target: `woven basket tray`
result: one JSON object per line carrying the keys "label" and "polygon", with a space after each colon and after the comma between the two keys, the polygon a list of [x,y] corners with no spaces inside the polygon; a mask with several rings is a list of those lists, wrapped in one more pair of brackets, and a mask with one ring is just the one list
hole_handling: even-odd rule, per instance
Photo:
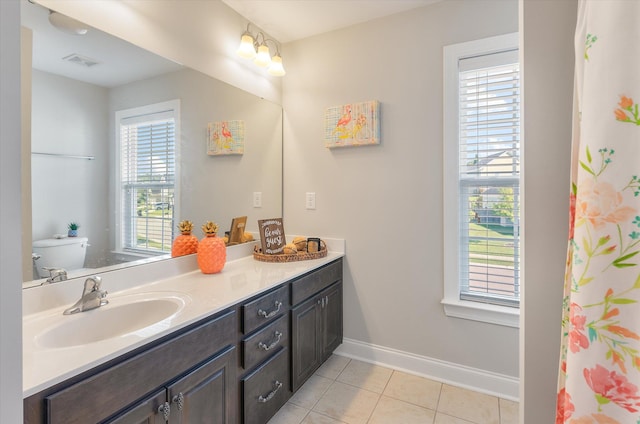
{"label": "woven basket tray", "polygon": [[318,252],[308,253],[310,252],[299,252],[296,254],[286,254],[266,255],[261,253],[255,252],[253,254],[254,259],[259,261],[266,262],[282,263],[316,259],[322,258],[327,256],[327,251],[326,247]]}

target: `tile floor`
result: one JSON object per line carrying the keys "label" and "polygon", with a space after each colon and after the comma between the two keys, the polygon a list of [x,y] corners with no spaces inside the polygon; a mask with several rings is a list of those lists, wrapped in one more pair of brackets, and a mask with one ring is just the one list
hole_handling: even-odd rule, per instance
{"label": "tile floor", "polygon": [[333,355],[300,389],[267,424],[518,424],[518,403],[441,383],[435,381],[344,357]]}

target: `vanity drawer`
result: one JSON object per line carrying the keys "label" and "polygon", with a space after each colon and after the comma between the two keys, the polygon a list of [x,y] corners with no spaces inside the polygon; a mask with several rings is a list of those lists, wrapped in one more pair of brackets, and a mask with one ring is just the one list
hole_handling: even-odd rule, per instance
{"label": "vanity drawer", "polygon": [[289,289],[288,284],[274,291],[268,293],[250,302],[246,303],[243,307],[243,333],[248,334],[263,325],[276,319],[281,314],[288,311],[289,303]]}
{"label": "vanity drawer", "polygon": [[289,372],[288,349],[283,347],[276,355],[253,372],[242,379],[243,393],[243,406],[244,424],[264,424],[284,405],[290,396],[289,387]]}
{"label": "vanity drawer", "polygon": [[283,315],[271,324],[250,336],[242,340],[241,344],[243,353],[243,367],[246,371],[250,369],[267,358],[283,346],[288,346],[289,334],[289,325],[287,315]]}
{"label": "vanity drawer", "polygon": [[343,263],[342,259],[339,259],[321,268],[299,278],[291,283],[292,297],[292,304],[296,305],[334,283],[342,278],[342,271]]}

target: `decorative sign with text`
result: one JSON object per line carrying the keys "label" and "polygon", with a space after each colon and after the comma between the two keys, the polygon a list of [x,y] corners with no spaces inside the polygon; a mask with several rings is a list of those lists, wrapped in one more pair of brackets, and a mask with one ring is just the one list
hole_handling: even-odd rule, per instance
{"label": "decorative sign with text", "polygon": [[262,249],[262,253],[271,255],[274,254],[282,254],[286,241],[282,218],[271,218],[273,219],[258,220],[258,225],[260,234]]}

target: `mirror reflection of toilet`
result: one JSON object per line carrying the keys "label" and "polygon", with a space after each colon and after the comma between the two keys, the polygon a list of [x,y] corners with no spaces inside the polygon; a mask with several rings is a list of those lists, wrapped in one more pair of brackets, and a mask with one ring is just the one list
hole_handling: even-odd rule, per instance
{"label": "mirror reflection of toilet", "polygon": [[84,268],[86,253],[86,249],[88,245],[88,237],[66,237],[64,238],[53,238],[33,241],[33,252],[41,257],[35,261],[35,266],[37,270],[39,278],[48,278],[50,273],[42,268],[63,268],[68,271]]}

